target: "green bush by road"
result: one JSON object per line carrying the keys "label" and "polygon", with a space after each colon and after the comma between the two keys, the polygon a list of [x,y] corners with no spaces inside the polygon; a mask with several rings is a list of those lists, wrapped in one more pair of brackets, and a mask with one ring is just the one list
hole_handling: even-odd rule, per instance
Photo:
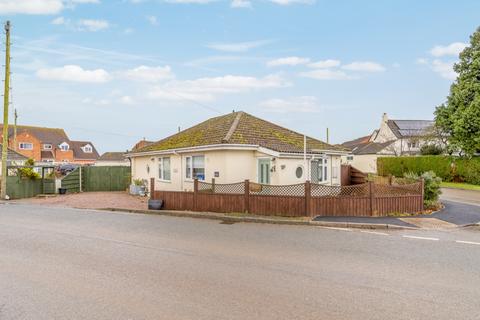
{"label": "green bush by road", "polygon": [[393,157],[377,158],[378,174],[384,176],[392,175],[398,177],[402,177],[405,173],[412,172],[420,175],[425,172],[432,171],[444,181],[451,182],[451,181],[460,182],[464,182],[472,184],[480,185],[480,157],[475,157],[470,159],[466,158],[451,157],[445,156],[420,156],[416,157]]}

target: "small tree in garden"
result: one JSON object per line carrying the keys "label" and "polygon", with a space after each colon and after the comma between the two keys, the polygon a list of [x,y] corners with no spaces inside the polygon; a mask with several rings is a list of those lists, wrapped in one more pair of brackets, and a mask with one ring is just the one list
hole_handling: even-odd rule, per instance
{"label": "small tree in garden", "polygon": [[439,197],[441,193],[440,186],[442,179],[436,176],[435,172],[431,171],[423,172],[420,176],[418,174],[411,172],[405,173],[404,177],[412,182],[418,181],[420,179],[424,179],[424,204],[425,208],[438,208],[438,203]]}
{"label": "small tree in garden", "polygon": [[435,114],[435,121],[437,126],[443,130],[448,137],[449,144],[449,148],[456,148],[468,156],[471,156],[480,150],[480,26],[470,38],[470,45],[465,48],[460,54],[460,61],[454,65],[454,70],[459,75],[451,86],[449,95],[445,103],[437,107]]}
{"label": "small tree in garden", "polygon": [[32,159],[28,159],[25,164],[27,166],[31,166],[29,167],[21,168],[19,169],[21,177],[26,178],[33,179],[40,179],[41,177],[39,173],[35,172],[33,168],[32,168],[34,165],[34,160]]}
{"label": "small tree in garden", "polygon": [[439,146],[434,144],[426,144],[421,147],[421,151],[420,149],[422,155],[440,155],[443,153],[443,149]]}

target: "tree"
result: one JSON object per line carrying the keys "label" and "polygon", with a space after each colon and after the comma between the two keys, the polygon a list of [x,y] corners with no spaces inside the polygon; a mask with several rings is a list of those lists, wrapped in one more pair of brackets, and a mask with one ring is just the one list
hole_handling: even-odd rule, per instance
{"label": "tree", "polygon": [[480,27],[470,36],[470,44],[459,55],[460,61],[454,65],[454,70],[458,74],[457,78],[451,86],[449,95],[446,102],[436,108],[435,115],[435,121],[437,126],[448,136],[449,148],[455,148],[466,155],[471,156],[480,150]]}

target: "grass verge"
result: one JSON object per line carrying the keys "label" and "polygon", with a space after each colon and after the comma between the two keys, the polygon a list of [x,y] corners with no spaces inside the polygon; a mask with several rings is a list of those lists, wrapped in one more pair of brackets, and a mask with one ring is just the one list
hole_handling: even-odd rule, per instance
{"label": "grass verge", "polygon": [[446,182],[442,182],[441,185],[441,187],[448,188],[453,188],[458,189],[469,190],[480,191],[480,187],[479,185],[475,185],[464,183]]}

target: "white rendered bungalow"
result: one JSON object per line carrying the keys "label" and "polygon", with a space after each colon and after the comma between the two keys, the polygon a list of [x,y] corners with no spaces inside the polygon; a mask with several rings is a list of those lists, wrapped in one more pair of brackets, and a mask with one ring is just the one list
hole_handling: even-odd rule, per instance
{"label": "white rendered bungalow", "polygon": [[342,147],[330,145],[319,140],[311,138],[258,118],[244,112],[235,112],[210,119],[197,125],[128,154],[132,164],[132,179],[141,179],[149,181],[155,177],[155,190],[192,191],[194,178],[209,182],[213,179],[220,184],[241,182],[247,179],[251,181],[264,184],[283,185],[302,183],[307,180],[328,185],[340,185],[341,156],[348,154]]}

